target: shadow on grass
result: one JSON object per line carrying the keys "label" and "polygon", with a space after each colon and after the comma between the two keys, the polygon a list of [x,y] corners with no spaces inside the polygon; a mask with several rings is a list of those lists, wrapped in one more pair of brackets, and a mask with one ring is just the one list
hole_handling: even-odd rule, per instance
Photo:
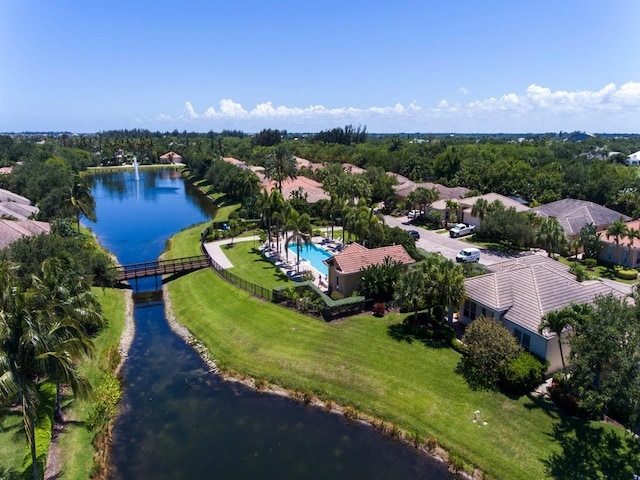
{"label": "shadow on grass", "polygon": [[6,480],[19,480],[23,478],[19,472],[15,470],[11,469],[7,469],[3,467],[0,467],[0,478]]}
{"label": "shadow on grass", "polygon": [[448,348],[447,338],[452,335],[455,337],[455,332],[449,327],[430,323],[427,313],[419,313],[416,320],[413,313],[407,315],[401,323],[390,324],[387,328],[387,334],[396,341],[411,344],[415,341],[420,343],[429,348]]}
{"label": "shadow on grass", "polygon": [[570,480],[593,478],[605,478],[611,480],[625,480],[632,479],[634,474],[640,473],[640,440],[633,436],[622,431],[616,431],[585,421],[563,416],[561,421],[555,425],[553,431],[548,435],[559,445],[561,450],[555,452],[547,459],[543,460],[547,469],[547,474],[553,478],[560,478]]}

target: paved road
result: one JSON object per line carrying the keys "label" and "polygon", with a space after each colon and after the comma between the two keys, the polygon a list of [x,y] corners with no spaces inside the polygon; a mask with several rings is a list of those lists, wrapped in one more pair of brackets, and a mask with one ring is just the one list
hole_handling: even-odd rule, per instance
{"label": "paved road", "polygon": [[[489,250],[455,238],[451,238],[448,233],[439,233],[412,225],[404,225],[408,221],[408,217],[399,217],[385,216],[385,222],[392,227],[399,227],[405,230],[417,230],[420,234],[420,238],[416,243],[418,247],[430,252],[438,252],[448,259],[455,260],[455,256],[464,248],[473,247],[479,248],[481,252],[480,263],[485,265],[489,265],[520,256],[534,254],[534,252],[525,252],[517,254],[505,254]],[[538,253],[544,254],[543,251]]]}

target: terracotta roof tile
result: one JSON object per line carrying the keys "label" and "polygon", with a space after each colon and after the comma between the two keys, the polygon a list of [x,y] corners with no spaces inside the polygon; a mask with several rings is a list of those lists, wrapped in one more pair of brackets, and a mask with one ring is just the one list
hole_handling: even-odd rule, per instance
{"label": "terracotta roof tile", "polygon": [[411,264],[415,262],[406,251],[402,245],[387,246],[374,249],[368,249],[356,243],[352,243],[345,248],[341,253],[336,254],[324,262],[328,265],[335,265],[336,270],[344,274],[355,273],[371,265],[381,264],[387,256],[404,264]]}

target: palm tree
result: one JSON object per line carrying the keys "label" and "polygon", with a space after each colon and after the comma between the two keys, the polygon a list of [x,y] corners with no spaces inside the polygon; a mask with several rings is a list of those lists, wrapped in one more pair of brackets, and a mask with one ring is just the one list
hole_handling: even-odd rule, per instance
{"label": "palm tree", "polygon": [[428,206],[429,206],[439,198],[439,191],[434,187],[428,189],[424,187],[418,187],[408,195],[408,199],[412,204],[412,206],[419,205],[421,213],[425,211]]}
{"label": "palm tree", "polygon": [[541,335],[545,329],[555,334],[558,342],[562,365],[563,375],[566,381],[566,368],[563,350],[561,333],[567,328],[574,325],[574,313],[571,307],[567,307],[560,310],[551,311],[544,315],[538,329],[538,330]]}
{"label": "palm tree", "polygon": [[628,258],[627,260],[631,267],[631,250],[635,241],[635,239],[640,239],[640,230],[631,227],[627,229],[628,249]]}
{"label": "palm tree", "polygon": [[[58,258],[51,258],[44,261],[41,267],[41,277],[34,277],[33,282],[34,289],[38,294],[36,307],[40,308],[44,320],[46,320],[58,337],[65,340],[65,348],[73,361],[85,357],[90,357],[93,352],[93,344],[90,338],[89,334],[104,326],[105,321],[101,313],[101,306],[93,294],[90,284],[77,272],[72,269],[68,261],[64,261]],[[61,383],[65,382],[64,375],[60,378],[56,378],[56,419],[62,419],[61,402]]]}
{"label": "palm tree", "polygon": [[87,184],[76,177],[68,191],[66,197],[63,201],[63,204],[67,206],[72,210],[76,217],[77,222],[78,234],[80,231],[80,218],[83,216],[92,221],[96,221],[96,215],[95,210],[96,208],[95,201]]}
{"label": "palm tree", "polygon": [[610,225],[606,231],[607,238],[614,237],[614,241],[616,245],[617,263],[620,263],[620,242],[621,238],[627,235],[627,227],[623,219],[619,218]]}
{"label": "palm tree", "polygon": [[301,215],[294,209],[291,209],[285,228],[286,232],[291,232],[285,240],[284,248],[287,249],[288,244],[295,241],[296,245],[297,261],[297,270],[299,273],[300,251],[302,244],[310,244],[311,242],[312,229],[310,216],[305,213]]}
{"label": "palm tree", "polygon": [[474,204],[472,208],[471,215],[479,218],[481,222],[483,221],[485,216],[490,210],[490,205],[488,201],[484,198],[479,198]]}
{"label": "palm tree", "polygon": [[425,307],[425,277],[423,271],[419,268],[411,268],[405,274],[401,276],[395,292],[395,299],[397,304],[405,308],[410,309],[414,312],[413,321],[416,325],[418,317],[418,311]]}
{"label": "palm tree", "polygon": [[60,381],[69,385],[76,396],[86,396],[90,390],[88,382],[76,372],[73,362],[79,349],[75,333],[78,326],[78,322],[69,320],[54,321],[50,311],[59,305],[43,302],[43,288],[39,279],[35,276],[33,286],[26,289],[18,289],[14,283],[14,276],[7,263],[1,263],[0,268],[0,398],[5,401],[17,396],[20,400],[26,437],[31,451],[33,480],[39,480],[36,452],[35,421],[40,403],[39,395],[40,387],[46,381]]}
{"label": "palm tree", "polygon": [[282,144],[278,144],[275,149],[267,158],[265,172],[266,177],[275,181],[277,189],[282,193],[282,183],[289,178],[295,179],[297,176],[297,171],[295,158],[290,153],[287,147]]}
{"label": "palm tree", "polygon": [[465,290],[464,275],[461,266],[452,261],[440,256],[433,256],[431,262],[425,262],[426,267],[425,274],[428,289],[430,293],[429,297],[432,303],[432,310],[439,310],[438,321],[442,321],[445,311],[448,311],[447,321],[451,324],[453,317],[454,307],[460,304],[465,296]]}
{"label": "palm tree", "polygon": [[458,217],[457,213],[460,207],[459,203],[452,199],[447,199],[446,201],[447,217],[446,221],[450,223],[456,222]]}
{"label": "palm tree", "polygon": [[564,230],[558,220],[554,218],[548,217],[541,220],[536,240],[539,245],[547,251],[549,257],[552,257],[555,253],[559,253],[567,244],[567,240]]}
{"label": "palm tree", "polygon": [[355,212],[353,208],[349,206],[345,206],[342,210],[342,216],[343,238],[343,242],[347,243],[349,236],[349,232],[353,232],[352,228],[353,228],[357,217]]}

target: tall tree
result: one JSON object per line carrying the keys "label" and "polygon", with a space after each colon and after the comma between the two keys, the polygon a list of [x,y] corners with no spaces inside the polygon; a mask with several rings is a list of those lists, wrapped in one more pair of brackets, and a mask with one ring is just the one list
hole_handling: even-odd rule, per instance
{"label": "tall tree", "polygon": [[474,204],[472,208],[471,215],[479,218],[482,223],[486,215],[490,210],[490,205],[488,201],[484,198],[479,198]]}
{"label": "tall tree", "polygon": [[547,218],[541,218],[538,231],[536,238],[538,245],[547,251],[548,256],[551,257],[555,254],[560,253],[567,244],[566,236],[563,228],[557,219],[551,217]]}
{"label": "tall tree", "polygon": [[76,218],[78,233],[80,230],[80,219],[83,216],[92,221],[96,221],[96,208],[95,201],[87,184],[78,177],[75,177],[72,185],[69,189],[63,202],[74,214]]}
{"label": "tall tree", "polygon": [[418,311],[425,308],[425,277],[420,268],[411,268],[405,274],[401,276],[396,289],[395,296],[396,303],[401,306],[414,312],[413,322],[417,325]]}
{"label": "tall tree", "polygon": [[297,171],[295,158],[291,154],[287,147],[283,144],[279,144],[274,147],[274,151],[267,157],[265,172],[266,177],[275,181],[277,189],[282,193],[282,183],[290,178],[295,179],[297,176]]}
{"label": "tall tree", "polygon": [[579,235],[579,242],[583,249],[585,258],[597,258],[602,248],[601,233],[597,232],[597,228],[592,222],[590,224],[583,226]]}
{"label": "tall tree", "polygon": [[48,311],[52,305],[43,302],[38,279],[34,278],[35,286],[23,291],[15,286],[12,271],[7,263],[1,263],[0,268],[0,398],[7,400],[16,397],[20,400],[26,437],[31,451],[33,480],[38,480],[39,476],[36,451],[35,421],[39,406],[39,386],[47,380],[62,381],[69,385],[75,395],[84,396],[89,393],[89,384],[76,370],[73,362],[77,348],[77,340],[70,330],[76,329],[76,322],[71,325],[64,321],[52,321]]}
{"label": "tall tree", "polygon": [[574,329],[575,333],[570,339],[571,348],[568,380],[572,391],[578,392],[581,407],[597,418],[603,413],[613,417],[632,428],[636,427],[640,416],[640,370],[637,365],[640,354],[640,291],[636,285],[633,292],[633,302],[611,295],[596,297],[592,311],[583,311],[577,318]]}
{"label": "tall tree", "polygon": [[558,343],[562,365],[562,373],[566,381],[566,371],[565,358],[563,350],[563,342],[562,333],[569,327],[573,326],[575,318],[575,313],[572,307],[567,307],[560,310],[551,311],[544,315],[538,329],[539,333],[542,334],[547,330],[555,335]]}
{"label": "tall tree", "polygon": [[311,220],[308,214],[299,214],[296,210],[292,209],[289,214],[285,227],[285,231],[290,232],[285,240],[285,250],[291,242],[295,242],[297,257],[297,270],[299,273],[300,255],[300,250],[303,245],[311,243],[312,228],[311,224]]}
{"label": "tall tree", "polygon": [[620,247],[620,242],[623,237],[627,235],[627,227],[623,219],[619,217],[619,219],[615,221],[607,228],[606,233],[607,238],[613,237],[616,245],[616,263],[621,264]]}

